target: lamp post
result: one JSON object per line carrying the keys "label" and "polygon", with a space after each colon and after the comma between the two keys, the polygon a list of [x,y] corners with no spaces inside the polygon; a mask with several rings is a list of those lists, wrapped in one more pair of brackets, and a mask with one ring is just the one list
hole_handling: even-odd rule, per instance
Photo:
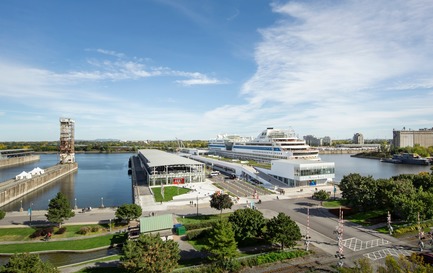
{"label": "lamp post", "polygon": [[198,198],[198,194],[196,198],[197,202],[197,217],[199,214],[199,209]]}
{"label": "lamp post", "polygon": [[75,198],[74,201],[75,201],[74,208],[76,211],[78,209],[77,204],[77,198]]}
{"label": "lamp post", "polygon": [[30,206],[28,211],[29,217],[29,223],[30,221],[29,225],[31,226],[32,222],[32,207],[33,203],[30,203]]}
{"label": "lamp post", "polygon": [[111,223],[111,217],[109,220],[109,228],[110,234],[112,230]]}
{"label": "lamp post", "polygon": [[101,197],[101,208],[104,208],[103,197]]}
{"label": "lamp post", "polygon": [[20,212],[23,212],[22,200],[20,200]]}

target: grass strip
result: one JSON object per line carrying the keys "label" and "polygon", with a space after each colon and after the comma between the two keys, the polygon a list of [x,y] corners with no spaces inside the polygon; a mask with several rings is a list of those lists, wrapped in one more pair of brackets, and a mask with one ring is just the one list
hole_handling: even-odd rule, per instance
{"label": "grass strip", "polygon": [[173,200],[173,196],[181,195],[187,193],[192,190],[186,188],[174,186],[164,186],[164,198],[162,197],[161,192],[161,188],[159,187],[152,188],[153,194],[154,192],[154,197],[156,202],[165,202]]}
{"label": "grass strip", "polygon": [[109,235],[99,236],[95,237],[79,239],[75,240],[59,241],[54,241],[34,243],[14,244],[2,245],[0,249],[0,253],[10,253],[33,252],[40,251],[63,250],[85,250],[107,246],[107,247],[113,244],[117,244],[125,242],[125,234],[117,234],[113,235],[111,234]]}

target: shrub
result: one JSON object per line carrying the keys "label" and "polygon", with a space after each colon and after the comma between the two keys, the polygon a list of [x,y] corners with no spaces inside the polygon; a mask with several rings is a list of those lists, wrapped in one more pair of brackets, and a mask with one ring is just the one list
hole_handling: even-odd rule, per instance
{"label": "shrub", "polygon": [[65,233],[66,229],[66,227],[62,227],[58,229],[55,233],[56,234],[61,234]]}
{"label": "shrub", "polygon": [[186,230],[191,230],[207,228],[212,227],[212,223],[217,221],[219,220],[214,220],[216,221],[207,221],[203,222],[193,223],[184,224]]}
{"label": "shrub", "polygon": [[82,226],[84,227],[81,227],[79,231],[77,231],[78,234],[85,235],[90,232],[91,232],[91,227],[87,226]]}
{"label": "shrub", "polygon": [[98,226],[92,226],[91,228],[91,232],[99,232],[100,231],[100,227]]}
{"label": "shrub", "polygon": [[187,232],[186,237],[187,235],[187,240],[194,240],[202,238],[206,236],[207,234],[208,229],[206,227],[205,229],[201,229],[191,230]]}
{"label": "shrub", "polygon": [[272,263],[278,261],[300,257],[304,256],[305,255],[309,253],[301,250],[296,250],[298,251],[282,252],[273,252],[258,256],[257,259],[257,265]]}
{"label": "shrub", "polygon": [[30,236],[30,238],[35,238],[44,236],[48,234],[49,233],[53,233],[54,230],[53,227],[46,227],[48,228],[39,229],[35,230]]}

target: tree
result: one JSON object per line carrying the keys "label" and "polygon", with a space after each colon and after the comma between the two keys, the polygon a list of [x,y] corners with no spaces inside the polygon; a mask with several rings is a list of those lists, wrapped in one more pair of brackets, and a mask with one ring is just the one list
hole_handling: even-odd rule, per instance
{"label": "tree", "polygon": [[14,273],[18,272],[23,273],[56,273],[60,272],[58,269],[48,262],[43,262],[37,254],[22,253],[18,253],[11,256],[7,264],[0,267],[0,273]]}
{"label": "tree", "polygon": [[215,209],[220,210],[220,213],[222,213],[222,210],[225,209],[229,209],[233,206],[233,202],[229,195],[227,194],[225,194],[215,193],[211,195],[210,206]]}
{"label": "tree", "polygon": [[6,212],[4,210],[0,210],[0,220],[1,220],[6,216]]}
{"label": "tree", "polygon": [[260,236],[262,232],[262,228],[266,225],[266,221],[263,215],[260,211],[247,208],[245,209],[239,209],[229,216],[229,221],[232,225],[237,241],[243,241],[249,238],[254,238]]}
{"label": "tree", "polygon": [[123,248],[123,254],[121,257],[122,267],[129,272],[140,273],[163,273],[172,272],[177,267],[180,256],[178,243],[171,240],[162,241],[158,232],[156,235],[141,234],[137,240],[131,240],[126,243]]}
{"label": "tree", "polygon": [[280,212],[276,217],[274,217],[268,221],[266,226],[267,228],[265,235],[268,240],[273,243],[279,243],[281,246],[282,251],[286,245],[286,247],[291,247],[295,246],[297,240],[301,240],[301,235],[300,230],[298,226],[290,217],[285,214]]}
{"label": "tree", "polygon": [[55,223],[59,225],[59,228],[65,219],[66,220],[74,216],[75,216],[75,214],[72,210],[70,206],[69,202],[64,194],[60,192],[58,192],[55,198],[51,199],[48,208],[48,213],[44,216],[46,216],[49,222]]}
{"label": "tree", "polygon": [[119,207],[118,208],[115,213],[116,218],[120,220],[125,220],[129,223],[130,220],[139,218],[142,214],[142,209],[139,205],[133,204],[124,204]]}
{"label": "tree", "polygon": [[312,197],[315,199],[317,199],[321,201],[325,201],[329,199],[330,197],[330,193],[329,193],[324,190],[320,190],[316,192],[315,191]]}
{"label": "tree", "polygon": [[354,208],[361,210],[366,210],[377,207],[378,201],[376,197],[377,192],[377,185],[376,180],[374,180],[372,176],[364,177],[357,173],[353,174],[353,173],[343,177],[339,186],[342,193],[342,197]]}
{"label": "tree", "polygon": [[233,260],[238,254],[237,245],[231,223],[224,219],[225,220],[220,220],[212,224],[212,227],[209,231],[208,239],[207,240],[207,244],[204,249],[210,253],[209,259],[212,261],[216,261],[217,264],[223,268],[228,268],[232,264]]}

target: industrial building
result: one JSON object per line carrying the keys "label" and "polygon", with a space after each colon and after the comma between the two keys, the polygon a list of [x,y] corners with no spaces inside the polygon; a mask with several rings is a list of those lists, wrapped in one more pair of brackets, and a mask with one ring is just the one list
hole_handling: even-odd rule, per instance
{"label": "industrial building", "polygon": [[410,130],[412,129],[406,130],[404,127],[403,130],[393,130],[393,143],[394,147],[398,148],[403,147],[414,147],[415,145],[419,145],[426,148],[433,146],[433,128],[425,128],[417,130]]}
{"label": "industrial building", "polygon": [[75,121],[69,118],[60,118],[60,148],[59,146],[60,162],[61,164],[74,163],[75,161],[75,140],[74,142]]}
{"label": "industrial building", "polygon": [[158,150],[152,149],[143,149],[138,151],[138,156],[140,160],[140,165],[144,170],[146,183],[150,186],[156,186],[174,184],[181,184],[199,182],[205,182],[205,164],[194,160]]}

